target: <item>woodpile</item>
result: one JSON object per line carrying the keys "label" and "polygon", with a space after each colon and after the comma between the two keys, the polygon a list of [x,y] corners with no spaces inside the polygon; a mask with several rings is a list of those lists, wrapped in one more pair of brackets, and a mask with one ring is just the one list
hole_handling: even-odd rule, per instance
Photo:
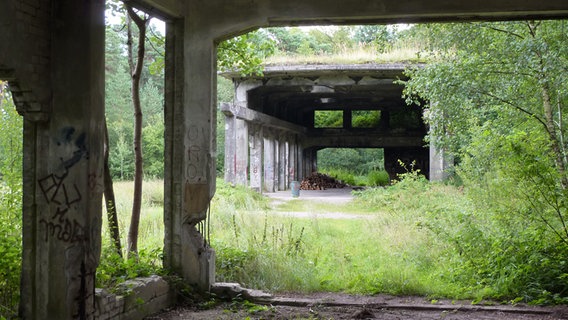
{"label": "woodpile", "polygon": [[335,188],[343,188],[347,186],[346,184],[334,178],[327,175],[315,172],[311,175],[303,179],[300,186],[300,190],[323,190]]}

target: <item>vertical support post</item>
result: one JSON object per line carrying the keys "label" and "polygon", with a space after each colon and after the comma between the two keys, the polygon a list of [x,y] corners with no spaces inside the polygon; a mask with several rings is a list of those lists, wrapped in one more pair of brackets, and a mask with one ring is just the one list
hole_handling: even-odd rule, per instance
{"label": "vertical support post", "polygon": [[239,185],[246,186],[248,185],[249,161],[249,124],[245,120],[239,119],[235,119],[236,136],[235,151],[235,183]]}
{"label": "vertical support post", "polygon": [[299,143],[297,146],[297,159],[298,167],[296,171],[297,171],[298,179],[299,181],[303,180],[306,176],[304,165],[304,152],[303,148]]}
{"label": "vertical support post", "polygon": [[264,143],[263,138],[263,129],[261,125],[255,125],[251,131],[250,139],[249,144],[250,142],[250,187],[258,192],[262,193],[262,189],[263,158],[264,153],[263,146]]}
{"label": "vertical support post", "polygon": [[184,122],[184,136],[178,143],[184,147],[182,171],[179,175],[183,177],[183,194],[180,200],[182,211],[177,213],[181,215],[181,264],[182,276],[189,283],[195,285],[201,290],[208,291],[214,280],[215,253],[201,233],[197,229],[197,224],[203,222],[207,217],[210,201],[215,191],[216,165],[215,156],[216,143],[215,139],[216,123],[216,47],[207,29],[202,26],[197,18],[193,16],[199,10],[194,10],[188,6],[183,35],[184,39],[183,50],[184,70],[183,93],[183,117],[176,120]]}
{"label": "vertical support post", "polygon": [[[164,264],[166,268],[181,275],[188,284],[196,286],[199,290],[208,291],[214,280],[215,253],[204,237],[197,229],[197,225],[206,219],[210,201],[215,191],[216,164],[215,160],[216,100],[215,96],[216,84],[216,48],[211,38],[201,30],[191,15],[194,11],[188,8],[187,18],[168,22],[166,41],[166,105],[165,110],[166,130],[165,197],[164,217],[165,228]],[[190,47],[194,49],[184,50]]]}
{"label": "vertical support post", "polygon": [[288,141],[287,143],[286,138],[283,134],[280,138],[278,148],[278,190],[282,191],[287,190],[288,164],[288,160],[287,158],[288,152]]}
{"label": "vertical support post", "polygon": [[271,193],[275,191],[275,177],[276,159],[276,155],[275,140],[271,137],[265,137],[264,140],[264,190]]}
{"label": "vertical support post", "polygon": [[165,125],[164,202],[164,222],[165,228],[164,251],[164,267],[174,273],[183,274],[183,264],[181,251],[183,246],[181,236],[183,232],[182,219],[182,202],[184,181],[183,172],[184,148],[182,142],[185,135],[183,121],[178,121],[184,117],[184,102],[183,98],[185,73],[184,66],[184,19],[169,21],[166,26],[165,73],[165,102],[164,111]]}
{"label": "vertical support post", "polygon": [[432,181],[442,181],[447,180],[450,174],[450,170],[453,165],[453,158],[449,155],[442,149],[436,148],[435,144],[431,142],[429,148],[429,179]]}
{"label": "vertical support post", "polygon": [[298,180],[297,179],[297,147],[296,138],[297,137],[293,136],[289,143],[289,164],[288,168],[289,176],[289,182]]}
{"label": "vertical support post", "polygon": [[352,111],[349,109],[344,109],[343,112],[343,128],[346,129],[352,129]]}
{"label": "vertical support post", "polygon": [[95,273],[100,259],[101,241],[103,179],[104,103],[104,0],[70,1],[59,2],[54,6],[52,16],[59,22],[50,29],[52,53],[50,78],[43,81],[51,82],[52,97],[51,102],[52,111],[45,122],[32,122],[24,113],[24,161],[23,250],[20,316],[25,319],[94,319],[94,297]]}
{"label": "vertical support post", "polygon": [[225,157],[224,180],[229,183],[234,184],[236,183],[236,117],[231,114],[225,114]]}

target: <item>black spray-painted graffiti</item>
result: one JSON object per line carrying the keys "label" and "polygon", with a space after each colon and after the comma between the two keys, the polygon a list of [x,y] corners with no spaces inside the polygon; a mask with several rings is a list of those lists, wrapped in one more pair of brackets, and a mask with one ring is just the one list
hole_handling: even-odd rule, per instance
{"label": "black spray-painted graffiti", "polygon": [[58,156],[61,163],[54,172],[38,180],[39,187],[48,204],[52,204],[56,205],[55,212],[51,217],[44,217],[39,221],[40,225],[44,226],[45,234],[45,241],[52,237],[62,241],[72,243],[82,241],[86,239],[86,235],[85,228],[78,222],[74,219],[68,217],[67,213],[74,210],[74,205],[82,202],[82,196],[80,190],[75,183],[69,183],[68,179],[71,167],[72,168],[83,159],[88,159],[88,153],[86,145],[86,136],[84,132],[75,136],[75,129],[71,127],[66,127],[61,130],[55,142],[58,147]]}
{"label": "black spray-painted graffiti", "polygon": [[71,220],[65,217],[66,212],[67,214],[67,209],[61,211],[60,208],[57,208],[55,213],[49,221],[45,219],[41,219],[40,222],[45,228],[45,235],[44,240],[47,242],[51,236],[61,241],[73,243],[82,241],[86,239],[86,233],[84,227],[75,220],[76,219]]}
{"label": "black spray-painted graffiti", "polygon": [[206,164],[207,159],[206,152],[202,149],[201,145],[205,145],[202,140],[206,137],[206,133],[205,128],[201,128],[196,126],[191,126],[186,133],[186,137],[189,142],[189,145],[186,151],[187,153],[187,163],[185,169],[185,173],[190,183],[202,183],[206,181],[205,174],[203,169]]}

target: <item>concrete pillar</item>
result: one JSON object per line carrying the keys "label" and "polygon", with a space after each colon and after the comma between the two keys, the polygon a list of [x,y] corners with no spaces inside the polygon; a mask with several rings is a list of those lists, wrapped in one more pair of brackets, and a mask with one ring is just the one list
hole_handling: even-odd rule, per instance
{"label": "concrete pillar", "polygon": [[271,137],[266,137],[262,140],[264,140],[264,190],[267,192],[275,192],[276,186],[276,170],[277,166],[276,155],[276,148],[277,142]]}
{"label": "concrete pillar", "polygon": [[343,128],[348,129],[352,129],[352,111],[348,109],[347,110],[343,110]]}
{"label": "concrete pillar", "polygon": [[224,179],[227,183],[236,184],[236,117],[232,115],[225,115],[225,149],[224,172]]}
{"label": "concrete pillar", "polygon": [[[48,77],[40,79],[51,86],[51,111],[45,121],[36,122],[34,115],[28,116],[24,106],[17,107],[24,115],[24,164],[23,249],[20,316],[24,319],[94,319],[94,290],[95,272],[100,258],[103,180],[104,102],[104,0],[87,1],[64,1],[53,7],[52,18],[57,22],[49,31],[51,44],[50,71]],[[51,6],[42,10],[50,11]]]}
{"label": "concrete pillar", "polygon": [[297,181],[298,177],[297,172],[297,145],[295,137],[294,137],[290,140],[289,145],[289,153],[288,180],[289,182],[293,181]]}
{"label": "concrete pillar", "polygon": [[429,163],[429,179],[432,181],[442,181],[447,180],[450,174],[450,170],[453,166],[453,158],[442,149],[436,148],[432,142],[429,148],[429,154],[430,158]]}
{"label": "concrete pillar", "polygon": [[263,133],[263,128],[259,125],[251,126],[255,129],[250,130],[249,142],[250,152],[249,150],[250,158],[250,187],[258,192],[262,192],[263,187],[263,183],[262,179],[263,175],[263,159],[264,153],[263,146],[264,142]]}
{"label": "concrete pillar", "polygon": [[298,182],[302,180],[306,177],[305,173],[304,164],[304,154],[303,149],[299,143],[297,146],[297,153],[296,158],[297,156],[297,162],[298,166],[296,172],[297,172],[297,176]]}
{"label": "concrete pillar", "polygon": [[288,142],[284,136],[279,139],[278,150],[278,190],[283,191],[288,189],[288,180],[287,182],[288,174],[288,152],[289,154],[288,146]]}
{"label": "concrete pillar", "polygon": [[303,173],[305,177],[310,176],[312,173],[317,171],[317,150],[313,148],[303,149]]}
{"label": "concrete pillar", "polygon": [[239,185],[246,186],[248,185],[249,153],[249,133],[247,121],[239,119],[236,119],[235,122],[236,133],[235,154],[235,183]]}
{"label": "concrete pillar", "polygon": [[165,109],[166,129],[165,196],[164,216],[165,226],[164,267],[182,276],[185,282],[207,292],[214,281],[215,253],[195,226],[206,219],[210,201],[215,192],[215,147],[216,103],[215,99],[216,81],[216,49],[207,30],[201,30],[195,18],[193,8],[187,8],[187,18],[169,21],[166,30],[166,103]]}

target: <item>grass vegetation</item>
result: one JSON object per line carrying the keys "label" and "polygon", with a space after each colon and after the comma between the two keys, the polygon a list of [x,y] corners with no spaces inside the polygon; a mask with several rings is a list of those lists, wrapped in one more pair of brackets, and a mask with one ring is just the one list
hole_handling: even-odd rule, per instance
{"label": "grass vegetation", "polygon": [[[496,220],[488,213],[480,213],[463,188],[450,185],[430,183],[412,171],[390,187],[371,188],[357,193],[354,201],[346,205],[314,204],[300,199],[288,202],[272,204],[267,198],[243,187],[227,185],[219,179],[217,193],[212,203],[211,242],[217,253],[217,281],[239,282],[245,286],[275,292],[293,291],[302,292],[329,291],[362,294],[385,293],[399,295],[418,295],[436,298],[470,299],[475,302],[485,299],[496,299],[508,301],[558,302],[554,297],[536,293],[529,286],[531,270],[515,270],[511,261],[524,257],[529,253],[519,250],[520,256],[508,249],[500,259],[488,261],[486,254],[489,246],[499,245],[506,235],[495,229]],[[144,273],[159,271],[159,262],[163,239],[163,227],[160,203],[153,200],[161,198],[161,181],[152,181],[146,189],[140,242],[141,258],[151,268],[126,266],[123,279],[140,271]],[[317,213],[334,212],[352,213],[365,216],[358,219],[327,219],[319,217],[299,218],[276,214],[277,212],[300,211]],[[121,182],[116,184],[119,202],[120,226],[124,237],[130,184]],[[113,268],[119,268],[115,260],[110,260]],[[490,269],[498,273],[487,274]]]}
{"label": "grass vegetation", "polygon": [[382,186],[386,186],[390,184],[390,178],[388,173],[384,170],[372,170],[366,173],[362,172],[357,174],[352,171],[342,168],[324,168],[319,171],[325,174],[343,182],[351,186],[369,186],[373,187]]}
{"label": "grass vegetation", "polygon": [[377,46],[361,43],[350,47],[344,48],[333,54],[301,54],[297,53],[289,54],[279,54],[268,57],[265,62],[265,65],[292,65],[315,64],[359,64],[376,63],[380,64],[399,63],[421,63],[425,62],[424,58],[419,55],[420,45],[407,43],[397,45],[384,52],[379,51]]}
{"label": "grass vegetation", "polygon": [[[436,297],[474,297],[473,292],[462,292],[460,284],[452,281],[445,276],[447,269],[442,257],[449,249],[449,245],[438,239],[435,234],[422,225],[426,213],[420,213],[421,202],[434,194],[443,199],[447,206],[461,206],[465,200],[461,197],[454,197],[451,204],[446,203],[448,194],[458,194],[457,188],[441,185],[429,185],[421,180],[418,185],[429,193],[419,198],[401,190],[391,191],[381,188],[360,192],[353,204],[332,208],[324,205],[316,209],[300,200],[279,205],[273,211],[311,210],[322,213],[327,209],[357,213],[366,212],[369,218],[337,220],[333,219],[284,217],[271,212],[259,210],[251,211],[233,207],[214,213],[212,224],[213,245],[218,253],[218,277],[220,281],[237,281],[247,286],[272,291],[339,291],[363,294],[383,293],[398,294],[415,294]],[[395,209],[392,203],[387,207],[382,199],[388,199],[387,192],[392,197],[405,202]]]}

